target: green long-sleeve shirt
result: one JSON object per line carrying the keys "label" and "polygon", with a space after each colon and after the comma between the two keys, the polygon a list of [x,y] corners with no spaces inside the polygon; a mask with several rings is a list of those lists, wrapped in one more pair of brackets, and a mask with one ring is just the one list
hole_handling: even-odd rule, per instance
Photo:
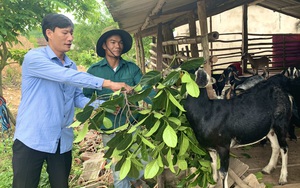
{"label": "green long-sleeve shirt", "polygon": [[[97,63],[93,64],[87,71],[89,73],[96,76],[116,82],[125,82],[128,86],[133,86],[137,85],[140,81],[143,75],[140,69],[135,63],[127,61],[121,58],[119,64],[119,65],[116,70],[117,71],[114,71],[107,61],[105,57],[104,59],[103,59]],[[84,95],[90,98],[96,91],[98,97],[102,97],[100,99],[104,100],[108,100],[109,96],[109,94],[113,93],[113,91],[109,89],[104,88],[101,90],[97,90],[85,88],[83,90]],[[123,112],[120,122],[120,118],[115,121],[115,115],[111,114],[107,114],[106,118],[107,117],[111,120],[114,125],[113,125],[112,129],[119,127],[119,126],[124,124],[126,120],[126,116]],[[107,129],[102,125],[100,125],[100,128],[104,130]]]}

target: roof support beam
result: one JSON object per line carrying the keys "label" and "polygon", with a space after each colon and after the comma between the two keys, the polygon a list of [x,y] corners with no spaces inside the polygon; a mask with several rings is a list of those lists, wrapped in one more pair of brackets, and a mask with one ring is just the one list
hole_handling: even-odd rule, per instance
{"label": "roof support beam", "polygon": [[166,2],[166,0],[159,0],[158,2],[151,12],[148,16],[143,24],[140,29],[140,30],[144,30],[149,25],[151,21],[151,17],[158,14],[160,11],[161,13],[162,8]]}

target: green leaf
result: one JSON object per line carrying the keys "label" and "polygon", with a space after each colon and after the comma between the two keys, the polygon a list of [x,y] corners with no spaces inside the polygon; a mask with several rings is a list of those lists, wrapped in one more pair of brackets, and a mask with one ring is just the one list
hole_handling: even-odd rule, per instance
{"label": "green leaf", "polygon": [[158,163],[159,167],[163,168],[164,166],[162,159],[162,157],[160,153],[157,158]]}
{"label": "green leaf", "polygon": [[159,84],[158,82],[157,89],[162,90],[162,89],[166,88],[166,86],[160,83]]}
{"label": "green leaf", "polygon": [[81,112],[77,113],[76,118],[78,121],[83,122],[84,122],[88,119],[89,119],[94,109],[92,106],[85,106],[83,110]]}
{"label": "green leaf", "polygon": [[104,117],[103,120],[103,124],[105,128],[110,129],[113,125],[110,119],[106,117]]}
{"label": "green leaf", "polygon": [[159,164],[158,160],[155,159],[153,160],[149,163],[146,165],[144,177],[146,178],[144,179],[149,179],[153,178],[158,174],[159,170]]}
{"label": "green leaf", "polygon": [[203,65],[204,63],[204,58],[202,57],[198,57],[200,58],[196,58],[190,59],[181,64],[181,66],[180,66],[182,70],[190,71],[193,70],[197,69]]}
{"label": "green leaf", "polygon": [[168,97],[173,104],[180,110],[184,112],[185,112],[184,108],[182,106],[174,97],[169,91],[168,93]]}
{"label": "green leaf", "polygon": [[143,89],[141,85],[139,84],[137,85],[133,88],[135,92],[139,92]]}
{"label": "green leaf", "polygon": [[180,72],[176,71],[174,71],[169,74],[167,76],[163,81],[162,84],[165,86],[171,86],[175,84],[178,80],[180,77]]}
{"label": "green leaf", "polygon": [[77,143],[78,143],[83,140],[86,135],[88,131],[88,122],[84,123],[84,124],[83,128],[79,131],[77,136],[75,140],[72,142]]}
{"label": "green leaf", "polygon": [[211,168],[211,162],[207,160],[199,160],[199,163],[202,164],[200,165],[204,167]]}
{"label": "green leaf", "polygon": [[97,99],[97,97],[96,93],[94,93],[91,98],[90,101],[85,105],[88,106]]}
{"label": "green leaf", "polygon": [[112,108],[112,106],[114,111],[115,111],[117,106],[122,107],[124,107],[125,103],[124,96],[122,95],[118,95],[120,96],[117,96],[112,99],[108,100],[101,104],[102,107],[107,108]]}
{"label": "green leaf", "polygon": [[180,119],[179,119],[175,117],[169,117],[168,120],[174,123],[178,126],[182,125],[181,124],[181,123]]}
{"label": "green leaf", "polygon": [[160,72],[158,71],[150,71],[148,72],[144,75],[143,76],[141,79],[140,84],[142,87],[147,86],[153,86],[157,84],[160,80],[162,77]]}
{"label": "green leaf", "polygon": [[181,78],[181,82],[184,83],[188,83],[192,81],[192,80],[189,73],[185,72]]}
{"label": "green leaf", "polygon": [[81,124],[82,123],[78,121],[74,121],[69,127],[75,128],[76,127],[80,126]]}
{"label": "green leaf", "polygon": [[123,138],[121,139],[123,140],[119,140],[119,144],[117,145],[117,149],[120,150],[124,150],[131,146],[133,140],[132,138],[132,134],[124,134]]}
{"label": "green leaf", "polygon": [[143,143],[152,149],[156,148],[155,147],[155,145],[153,144],[148,140],[141,136],[141,139]]}
{"label": "green leaf", "polygon": [[175,148],[177,144],[177,137],[176,133],[173,128],[169,125],[167,125],[163,133],[163,139],[167,146],[172,147],[170,148]]}
{"label": "green leaf", "polygon": [[127,123],[115,129],[106,131],[102,131],[105,132],[107,134],[111,134],[116,132],[123,131],[127,129],[129,125],[129,123]]}
{"label": "green leaf", "polygon": [[152,128],[151,126],[151,129],[145,134],[144,135],[145,137],[149,137],[153,135],[152,134],[156,132],[159,127],[160,123],[160,122],[158,119]]}
{"label": "green leaf", "polygon": [[131,166],[131,161],[129,156],[125,161],[121,167],[120,172],[120,180],[124,179],[126,177],[130,170]]}
{"label": "green leaf", "polygon": [[134,132],[137,128],[138,126],[142,125],[145,121],[145,119],[146,121],[148,117],[149,118],[151,114],[149,114],[149,115],[141,120],[133,126],[132,126],[130,130],[128,130],[128,133],[130,133]]}
{"label": "green leaf", "polygon": [[96,111],[95,117],[94,115],[90,120],[90,121],[92,125],[90,125],[90,128],[92,128],[96,130],[99,129],[100,125],[103,124],[103,120],[105,116],[105,112],[106,113],[103,109],[99,108]]}
{"label": "green leaf", "polygon": [[167,159],[169,166],[168,166],[171,172],[176,173],[175,168],[174,170],[174,165],[172,159],[173,159],[171,149],[170,147],[167,154]]}
{"label": "green leaf", "polygon": [[179,159],[177,162],[178,168],[182,170],[186,170],[188,167],[188,165],[186,161],[184,160]]}
{"label": "green leaf", "polygon": [[187,93],[193,97],[198,97],[200,93],[199,87],[198,86],[195,81],[190,81],[192,82],[188,82],[186,85],[186,87]]}
{"label": "green leaf", "polygon": [[116,148],[113,148],[109,147],[107,151],[105,153],[103,157],[106,158],[111,158],[115,149]]}
{"label": "green leaf", "polygon": [[163,92],[163,90],[160,90],[155,96],[154,98],[158,98]]}
{"label": "green leaf", "polygon": [[164,117],[164,115],[154,111],[153,113],[155,118],[158,119],[162,119],[160,118]]}
{"label": "green leaf", "polygon": [[120,140],[123,140],[123,135],[126,133],[122,132],[117,132],[113,138],[107,143],[107,146],[114,148],[116,148],[120,142]]}
{"label": "green leaf", "polygon": [[136,131],[137,129],[137,127],[136,126],[132,126],[128,131],[128,133],[132,133]]}
{"label": "green leaf", "polygon": [[191,146],[191,150],[196,153],[203,156],[204,155],[208,154],[207,153],[201,149],[194,143],[190,140]]}
{"label": "green leaf", "polygon": [[129,101],[134,104],[135,103],[139,101],[141,101],[147,98],[151,92],[152,90],[151,86],[150,88],[147,89],[142,91],[142,92],[135,94],[129,97],[128,96],[128,101]]}
{"label": "green leaf", "polygon": [[185,155],[189,147],[189,139],[183,134],[182,133],[181,138],[180,148],[179,151],[178,156],[181,156]]}
{"label": "green leaf", "polygon": [[138,168],[138,164],[137,166],[136,163],[133,162],[137,160],[134,160],[132,157],[131,160],[131,167],[129,172],[127,176],[133,178],[137,179],[139,177],[140,171],[142,169],[144,169],[144,165],[142,165],[142,167],[143,168]]}
{"label": "green leaf", "polygon": [[139,111],[139,113],[145,115],[150,113],[151,111],[151,109],[147,109]]}
{"label": "green leaf", "polygon": [[255,175],[258,180],[262,180],[264,175],[263,174],[262,172],[256,172]]}

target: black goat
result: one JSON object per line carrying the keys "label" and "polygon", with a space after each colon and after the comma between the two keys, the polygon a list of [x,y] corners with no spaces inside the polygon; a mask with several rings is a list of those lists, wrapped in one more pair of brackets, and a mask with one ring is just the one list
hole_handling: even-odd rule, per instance
{"label": "black goat", "polygon": [[233,65],[229,65],[223,72],[222,74],[213,74],[212,76],[216,81],[217,82],[213,84],[213,88],[215,91],[217,97],[220,98],[221,98],[223,89],[224,89],[225,85],[230,83],[230,79],[231,81],[235,75],[239,75],[238,74],[237,68]]}
{"label": "black goat", "polygon": [[266,79],[262,76],[258,75],[253,75],[255,76],[243,77],[234,76],[233,79],[230,80],[230,83],[231,87],[226,90],[225,93],[225,98],[228,99],[233,97],[252,87],[258,83]]}
{"label": "black goat", "polygon": [[[290,123],[288,131],[290,140],[297,140],[297,136],[295,134],[295,127],[300,127],[300,91],[299,86],[297,86],[298,81],[300,78],[298,78],[299,76],[299,71],[297,68],[293,67],[288,67],[288,68],[282,71],[281,74],[291,79],[289,83],[288,82],[288,87],[285,87],[286,91],[293,94],[294,97],[292,97],[293,105],[293,114]],[[242,79],[236,77],[233,81],[233,87],[231,87],[225,91],[225,99],[229,99],[241,93],[257,84],[259,82],[265,80],[263,76],[257,75],[253,75],[255,76],[247,77],[241,77]],[[266,142],[260,142],[263,144]],[[296,80],[292,80],[295,79],[296,77]]]}
{"label": "black goat", "polygon": [[300,72],[299,69],[298,69],[295,67],[289,67],[285,69],[280,73],[288,77],[289,78],[293,79],[298,77],[300,76]]}
{"label": "black goat", "polygon": [[292,97],[293,103],[293,114],[290,122],[289,131],[289,138],[292,140],[297,140],[297,136],[295,134],[295,127],[300,127],[300,83],[300,74],[299,69],[298,69],[295,67],[288,67],[288,68],[282,71],[281,74],[282,74],[291,79],[292,79],[291,84],[291,91],[289,92],[293,93],[293,99]]}
{"label": "black goat", "polygon": [[281,152],[282,162],[282,166],[279,180],[279,184],[283,185],[287,183],[287,166],[288,146],[286,140],[286,135],[288,126],[292,113],[291,106],[291,102],[287,93],[281,89],[281,86],[287,78],[282,75],[261,82],[257,84],[243,93],[231,99],[223,99],[210,100],[207,95],[207,91],[203,87],[207,86],[209,75],[200,67],[196,73],[196,82],[200,88],[200,96],[195,98],[188,95],[184,105],[186,112],[186,116],[192,128],[199,143],[209,151],[212,159],[213,177],[216,182],[218,178],[217,169],[217,155],[219,155],[221,164],[219,174],[222,180],[223,187],[228,188],[227,178],[228,174],[230,148],[255,143],[263,139],[267,136],[271,142],[272,150],[272,154],[268,165],[261,170],[268,175],[276,167],[279,155]]}

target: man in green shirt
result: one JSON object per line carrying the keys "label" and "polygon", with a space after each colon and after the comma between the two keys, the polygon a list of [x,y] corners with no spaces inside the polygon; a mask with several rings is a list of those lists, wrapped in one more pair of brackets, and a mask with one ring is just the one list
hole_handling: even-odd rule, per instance
{"label": "man in green shirt", "polygon": [[[131,49],[132,45],[132,39],[131,35],[127,32],[123,30],[119,29],[110,29],[103,33],[98,40],[97,45],[97,54],[101,57],[103,57],[103,59],[97,63],[93,64],[87,71],[89,73],[96,76],[104,79],[108,79],[115,82],[124,82],[130,86],[134,86],[138,84],[142,77],[142,73],[139,67],[135,63],[128,61],[124,60],[121,55],[127,52]],[[143,187],[144,182],[140,180],[137,180],[127,177],[121,180],[119,178],[119,171],[114,170],[115,165],[112,165],[113,174],[114,178],[114,188],[130,188],[132,185],[139,188]],[[107,100],[113,92],[112,90],[103,88],[102,90],[97,90],[85,88],[84,87],[83,92],[85,96],[90,97],[96,92],[98,97],[103,100]],[[114,129],[124,124],[125,124],[126,118],[125,113],[122,113],[119,120],[115,121],[115,114],[107,114],[107,116],[113,123],[113,127],[110,129]],[[114,134],[102,134],[103,145],[106,146],[107,142],[114,137]],[[102,130],[107,130],[104,125],[100,125]],[[142,176],[144,172],[140,172],[140,176]]]}

